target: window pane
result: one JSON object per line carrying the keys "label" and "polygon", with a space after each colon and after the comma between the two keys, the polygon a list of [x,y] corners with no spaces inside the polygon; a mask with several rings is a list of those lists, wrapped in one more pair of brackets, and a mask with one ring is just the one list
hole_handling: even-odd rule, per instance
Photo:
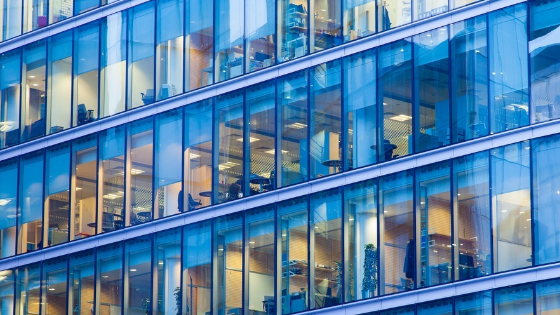
{"label": "window pane", "polygon": [[378,103],[383,104],[382,113],[383,128],[380,128],[380,137],[379,142],[383,141],[383,147],[378,147],[378,152],[380,161],[387,161],[398,157],[407,155],[412,153],[413,149],[411,140],[412,134],[412,82],[411,49],[410,39],[406,39],[400,41],[385,45],[379,49],[378,68],[379,87],[380,91],[378,93],[379,99]]}
{"label": "window pane", "polygon": [[480,1],[478,0],[450,0],[450,5],[451,9],[454,9],[468,5]]}
{"label": "window pane", "polygon": [[215,60],[215,81],[218,82],[233,78],[243,74],[243,65],[244,47],[243,43],[244,33],[244,5],[243,0],[215,0],[216,9],[215,14],[216,39]]}
{"label": "window pane", "polygon": [[532,145],[533,161],[533,189],[532,193],[534,200],[534,208],[539,210],[534,212],[535,244],[535,264],[539,265],[549,263],[560,261],[560,247],[557,241],[560,231],[560,218],[557,218],[557,206],[560,199],[559,191],[560,177],[556,165],[556,158],[560,152],[560,136],[550,136],[544,138],[534,139]]}
{"label": "window pane", "polygon": [[154,209],[154,216],[156,219],[178,213],[183,212],[181,191],[182,187],[182,178],[181,174],[182,164],[181,158],[182,144],[182,108],[163,113],[156,116],[155,153],[155,181],[156,197]]}
{"label": "window pane", "polygon": [[49,1],[23,0],[23,6],[24,10],[23,15],[23,33],[29,32],[33,30],[47,26],[47,13]]}
{"label": "window pane", "polygon": [[[19,143],[19,129],[20,109],[19,109],[21,90],[20,92],[21,82],[21,50],[17,49],[0,55],[1,68],[0,69],[0,106],[1,121],[4,126],[0,130],[0,148],[3,148],[15,145]],[[25,83],[23,86],[27,86]]]}
{"label": "window pane", "polygon": [[242,308],[243,252],[243,212],[217,218],[215,219],[215,247],[213,250],[217,250],[216,258],[216,280],[213,284],[214,288],[213,296],[215,309],[213,314],[242,314]]}
{"label": "window pane", "polygon": [[246,73],[268,67],[275,64],[275,42],[276,0],[245,0],[246,9],[245,28],[247,50],[246,53]]}
{"label": "window pane", "polygon": [[244,157],[248,160],[250,165],[249,186],[249,195],[254,195],[274,189],[276,184],[275,169],[275,156],[276,150],[275,135],[276,131],[275,120],[275,81],[269,81],[247,89],[246,102],[246,107],[249,112],[248,123],[250,154]]}
{"label": "window pane", "polygon": [[43,192],[43,150],[25,155],[20,158],[19,183],[18,224],[18,254],[29,252],[42,248],[42,226]]}
{"label": "window pane", "polygon": [[487,39],[486,16],[484,15],[455,23],[451,25],[451,56],[453,61],[451,66],[452,76],[452,142],[456,143],[488,135],[488,58]]}
{"label": "window pane", "polygon": [[68,242],[69,238],[69,225],[70,169],[70,145],[68,143],[46,149],[45,178],[45,212],[43,217],[45,229],[45,233],[44,237],[48,240],[44,243],[44,247]]}
{"label": "window pane", "polygon": [[278,302],[282,307],[282,314],[287,314],[305,311],[308,309],[308,277],[309,273],[308,252],[308,204],[307,197],[299,198],[279,203],[277,207],[278,211],[277,218],[277,229],[280,234],[277,238],[281,239],[280,249],[281,251],[281,272],[277,272],[277,281],[281,282],[280,287],[281,291],[276,294],[281,297]]}
{"label": "window pane", "polygon": [[246,229],[245,234],[247,238],[245,247],[248,252],[248,277],[248,284],[246,283],[245,292],[248,296],[248,305],[249,313],[253,310],[263,310],[264,314],[275,314],[276,308],[274,293],[275,284],[274,277],[275,263],[274,259],[275,255],[275,220],[274,205],[264,207],[252,210],[245,213],[246,220],[245,225]]}
{"label": "window pane", "polygon": [[41,263],[40,262],[18,268],[17,272],[16,293],[16,314],[39,314],[41,302],[40,304],[41,268]]}
{"label": "window pane", "polygon": [[453,315],[453,303],[451,298],[447,299],[422,303],[418,304],[417,309],[417,315]]}
{"label": "window pane", "polygon": [[130,207],[129,211],[130,217],[130,225],[134,225],[152,220],[152,213],[153,199],[152,194],[153,170],[153,118],[150,117],[145,119],[133,122],[129,126],[130,156],[130,168],[126,175],[129,179],[130,183],[130,195],[128,196],[130,203]]}
{"label": "window pane", "polygon": [[207,206],[212,204],[212,132],[213,110],[213,101],[210,99],[184,107],[185,112],[184,159],[184,187],[187,198],[184,197],[185,207],[188,211],[193,210],[201,206]]}
{"label": "window pane", "polygon": [[67,262],[68,264],[67,256],[63,256],[58,258],[49,260],[43,262],[42,289],[42,302],[41,300],[42,312],[45,314],[67,314],[68,307],[67,292]]}
{"label": "window pane", "polygon": [[[451,282],[452,278],[451,271],[453,267],[451,261],[452,248],[451,229],[451,197],[450,164],[448,160],[440,163],[430,165],[420,168],[416,171],[417,185],[417,228],[417,237],[421,238],[416,242],[420,247],[419,265],[421,269],[417,275],[419,288]],[[465,255],[467,253],[459,253]]]}
{"label": "window pane", "polygon": [[313,213],[312,221],[313,231],[313,260],[310,265],[315,266],[310,272],[310,278],[314,280],[312,283],[314,286],[311,297],[311,308],[322,308],[337,305],[342,303],[342,287],[344,276],[344,266],[342,262],[342,211],[341,198],[342,194],[339,189],[333,189],[328,191],[317,193],[311,196],[311,205]]}
{"label": "window pane", "polygon": [[144,4],[133,7],[128,10],[129,14],[128,39],[128,93],[127,108],[134,108],[155,102],[154,83],[154,61],[155,21],[155,11],[154,2],[149,2]]}
{"label": "window pane", "polygon": [[450,144],[449,103],[449,83],[448,34],[447,27],[441,27],[434,30],[414,36],[414,71],[415,103],[414,107],[416,124],[414,132],[415,140],[415,152],[421,152]]}
{"label": "window pane", "polygon": [[448,0],[413,0],[414,4],[414,19],[415,21],[431,17],[448,11]]}
{"label": "window pane", "polygon": [[558,78],[558,74],[560,66],[560,57],[557,52],[560,42],[560,37],[557,35],[560,29],[560,22],[557,17],[560,13],[560,1],[534,1],[530,3],[531,15],[530,22],[530,38],[529,47],[531,62],[531,103],[533,107],[532,122],[541,122],[560,117],[560,82]]}
{"label": "window pane", "polygon": [[309,51],[308,48],[309,43],[308,36],[308,0],[278,0],[278,32],[277,37],[279,62],[282,62],[307,55]]}
{"label": "window pane", "polygon": [[93,135],[75,140],[72,146],[72,166],[73,170],[72,199],[74,225],[71,239],[78,239],[90,236],[96,234],[96,226],[97,192],[96,187],[98,170],[97,165],[97,136]]}
{"label": "window pane", "polygon": [[70,284],[69,291],[69,303],[71,303],[71,309],[78,314],[87,314],[93,310],[94,304],[91,303],[94,292],[95,282],[95,254],[93,249],[73,254],[69,256],[69,278],[68,280]]}
{"label": "window pane", "polygon": [[455,280],[462,280],[469,279],[492,273],[491,231],[489,185],[489,159],[488,150],[454,159],[453,170],[453,185],[456,190],[452,193],[456,198],[455,238],[454,242],[458,248],[459,256],[454,255],[455,273]]}
{"label": "window pane", "polygon": [[157,271],[156,280],[154,284],[154,289],[157,290],[157,300],[158,302],[156,315],[173,314],[181,314],[181,284],[180,279],[181,257],[181,227],[157,233],[155,237],[156,254],[155,259],[157,259]]}
{"label": "window pane", "polygon": [[309,151],[311,178],[313,179],[340,172],[342,166],[341,127],[341,63],[339,59],[331,62],[325,63],[312,68],[310,74],[313,80],[311,88],[311,126],[310,131],[311,135],[310,140]]}
{"label": "window pane", "polygon": [[385,0],[380,3],[379,11],[381,12],[378,13],[380,17],[379,22],[379,31],[383,31],[403,25],[411,23],[412,18],[411,13],[411,4],[412,0],[408,1],[389,0]]}
{"label": "window pane", "polygon": [[532,262],[531,247],[531,205],[530,182],[530,165],[529,142],[527,141],[491,150],[492,186],[492,201],[494,224],[494,271],[499,272],[530,266]]}
{"label": "window pane", "polygon": [[70,126],[72,91],[72,32],[68,31],[60,34],[55,35],[49,38],[49,49],[48,53],[49,59],[48,74],[47,107],[47,125],[47,134],[52,134],[69,128]]}
{"label": "window pane", "polygon": [[219,154],[213,158],[218,161],[214,165],[214,191],[218,192],[217,199],[217,203],[234,200],[243,197],[243,142],[244,138],[243,125],[243,91],[237,91],[217,97],[215,105],[216,107],[215,126],[218,137],[214,151]]}
{"label": "window pane", "polygon": [[5,0],[5,6],[3,12],[5,19],[3,24],[3,40],[6,40],[12,38],[21,34],[22,30],[22,12],[23,6],[21,0]]}
{"label": "window pane", "polygon": [[183,232],[183,257],[182,266],[183,270],[182,299],[182,314],[186,314],[190,315],[197,314],[206,314],[210,312],[211,304],[212,272],[212,250],[208,250],[212,245],[212,238],[211,221],[205,221],[203,222],[189,225],[184,227]]}
{"label": "window pane", "polygon": [[383,209],[382,220],[383,228],[381,232],[381,244],[383,244],[381,255],[382,259],[380,273],[381,295],[410,290],[414,287],[414,281],[416,269],[415,260],[415,244],[413,232],[413,211],[414,207],[413,200],[413,176],[412,171],[405,171],[391,175],[385,176],[381,179],[380,186],[383,193],[382,205]]}
{"label": "window pane", "polygon": [[528,89],[527,24],[526,26],[527,15],[525,3],[489,13],[488,17],[489,23],[489,45],[490,99],[491,121],[491,132],[496,133],[524,126],[529,124]]}
{"label": "window pane", "polygon": [[37,138],[45,135],[46,123],[45,125],[46,113],[45,103],[46,99],[46,50],[46,40],[42,40],[29,45],[25,46],[23,50],[22,75],[22,87],[21,126],[23,127],[21,131],[21,138],[22,142]]}
{"label": "window pane", "polygon": [[196,89],[214,83],[214,66],[213,62],[214,36],[214,29],[213,25],[214,17],[214,8],[213,1],[186,1],[186,11],[188,15],[185,20],[187,34],[185,53],[186,53],[185,60],[185,91]]}
{"label": "window pane", "polygon": [[12,256],[16,254],[16,229],[17,207],[18,175],[18,158],[0,162],[0,234],[1,238],[0,247],[0,258]]}
{"label": "window pane", "polygon": [[343,1],[344,9],[343,23],[344,27],[344,41],[347,42],[376,33],[376,1],[370,0],[366,0],[364,1]]}
{"label": "window pane", "polygon": [[492,290],[488,290],[488,291],[455,297],[455,315],[492,315]]}
{"label": "window pane", "polygon": [[280,186],[287,186],[308,180],[308,147],[307,143],[308,129],[308,92],[307,88],[308,84],[306,71],[302,71],[280,78],[277,82],[279,114],[278,120],[280,125],[279,130],[281,133],[281,152],[277,155],[280,160],[281,172],[279,169],[280,181]]}
{"label": "window pane", "polygon": [[321,51],[341,44],[342,42],[342,25],[341,10],[342,1],[338,0],[310,0],[314,14],[314,18],[310,20],[311,24],[310,32],[311,44],[311,52]]}
{"label": "window pane", "polygon": [[100,247],[97,251],[97,264],[96,268],[97,272],[97,281],[99,284],[96,292],[95,307],[96,315],[109,314],[114,312],[120,315],[123,303],[123,289],[124,291],[122,274],[123,260],[123,248],[122,243],[116,243],[111,245]]}
{"label": "window pane", "polygon": [[101,29],[101,60],[100,83],[100,117],[105,117],[110,116],[125,110],[126,69],[127,29],[127,11],[123,11],[111,15],[102,20]]}
{"label": "window pane", "polygon": [[100,6],[100,1],[98,0],[74,0],[74,14],[77,15]]}
{"label": "window pane", "polygon": [[15,283],[14,279],[15,275],[15,270],[4,270],[0,272],[0,289],[0,313],[7,315],[14,315],[14,291]]}
{"label": "window pane", "polygon": [[376,98],[371,96],[376,94],[376,50],[370,50],[362,53],[355,54],[344,59],[344,113],[346,121],[346,130],[342,131],[346,139],[346,147],[345,151],[346,155],[344,169],[347,170],[364,166],[376,163],[377,123],[376,119],[377,115],[377,110]]}
{"label": "window pane", "polygon": [[50,3],[49,10],[49,24],[55,23],[66,19],[73,16],[73,1],[56,0],[52,0],[48,2]]}
{"label": "window pane", "polygon": [[128,281],[128,292],[126,292],[126,301],[128,301],[126,305],[125,314],[129,314],[135,310],[141,309],[147,313],[152,314],[152,309],[158,307],[152,304],[152,244],[151,235],[140,237],[131,240],[127,240],[125,244],[125,252],[127,265],[125,267],[125,281]]}
{"label": "window pane", "polygon": [[123,125],[100,132],[99,143],[100,177],[99,183],[100,187],[100,194],[103,198],[98,220],[100,226],[97,233],[113,231],[124,228],[124,193],[125,147],[125,126]]}
{"label": "window pane", "polygon": [[499,289],[494,291],[495,309],[495,315],[526,315],[533,314],[533,284],[527,284]]}
{"label": "window pane", "polygon": [[73,126],[79,126],[94,121],[98,116],[98,90],[99,84],[98,80],[99,60],[99,49],[100,41],[99,36],[100,26],[98,22],[94,22],[80,27],[75,30],[74,39],[74,78],[74,93],[73,104],[74,108],[73,121]]}
{"label": "window pane", "polygon": [[537,308],[536,313],[542,315],[554,315],[560,311],[560,306],[558,302],[560,299],[560,280],[557,279],[536,283],[536,295],[538,299],[536,302]]}
{"label": "window pane", "polygon": [[393,309],[382,311],[378,314],[383,315],[415,315],[415,307],[413,306],[407,306],[405,307],[404,307]]}
{"label": "window pane", "polygon": [[345,263],[345,278],[346,302],[364,299],[376,296],[379,285],[377,269],[378,269],[378,248],[379,246],[377,237],[379,224],[377,216],[378,208],[377,191],[378,187],[375,180],[369,180],[364,182],[359,183],[345,187],[345,219],[348,225],[347,240],[344,247],[346,256]]}
{"label": "window pane", "polygon": [[184,15],[184,0],[158,0],[157,5],[157,17],[156,80],[156,89],[155,94],[159,100],[183,93],[183,63],[184,39],[183,35]]}

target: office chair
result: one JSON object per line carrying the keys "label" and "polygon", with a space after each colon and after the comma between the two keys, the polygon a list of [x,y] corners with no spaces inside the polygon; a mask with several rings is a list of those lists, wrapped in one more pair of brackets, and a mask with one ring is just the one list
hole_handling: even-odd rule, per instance
{"label": "office chair", "polygon": [[148,89],[147,88],[146,93],[141,93],[142,97],[142,101],[144,105],[149,104],[154,102],[155,98],[154,93],[154,89]]}
{"label": "office chair", "polygon": [[86,104],[79,104],[77,107],[77,124],[80,125],[88,123],[94,120],[92,116],[93,110],[88,111],[85,105]]}

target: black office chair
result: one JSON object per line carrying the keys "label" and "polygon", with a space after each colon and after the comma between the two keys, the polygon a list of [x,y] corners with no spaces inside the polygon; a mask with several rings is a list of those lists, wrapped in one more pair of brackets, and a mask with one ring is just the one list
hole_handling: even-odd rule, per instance
{"label": "black office chair", "polygon": [[77,107],[77,125],[82,125],[90,122],[93,121],[93,110],[88,111],[85,105],[86,104],[79,104]]}
{"label": "black office chair", "polygon": [[144,105],[148,104],[153,103],[155,99],[154,90],[155,89],[148,89],[147,88],[146,93],[141,93],[142,97],[142,100]]}

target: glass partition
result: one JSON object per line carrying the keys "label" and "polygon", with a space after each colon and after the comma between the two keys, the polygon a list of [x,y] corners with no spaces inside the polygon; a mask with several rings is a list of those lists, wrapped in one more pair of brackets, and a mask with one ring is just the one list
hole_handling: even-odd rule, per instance
{"label": "glass partition", "polygon": [[18,181],[18,158],[13,159],[0,162],[0,258],[12,256],[16,254],[16,229],[17,207]]}
{"label": "glass partition", "polygon": [[22,19],[23,1],[19,0],[5,0],[4,3],[3,13],[4,19],[2,25],[2,39],[5,40],[21,35],[22,31]]}
{"label": "glass partition", "polygon": [[99,74],[100,22],[92,22],[78,28],[74,32],[74,74],[73,109],[72,126],[79,126],[94,121],[98,116]]}
{"label": "glass partition", "polygon": [[123,280],[123,245],[121,242],[97,248],[96,281],[95,303],[94,307],[96,315],[111,314],[111,312],[121,315],[123,304],[124,287]]}
{"label": "glass partition", "polygon": [[310,19],[310,42],[311,52],[319,51],[337,46],[342,43],[342,19],[341,15],[342,9],[342,1],[336,0],[310,0],[311,10],[314,14],[314,18]]}
{"label": "glass partition", "polygon": [[70,234],[71,240],[84,238],[96,234],[97,202],[98,162],[97,161],[97,135],[92,135],[72,141],[72,157],[71,161],[72,165],[71,213],[71,226],[73,230]]}
{"label": "glass partition", "polygon": [[216,203],[235,200],[244,196],[243,185],[243,171],[244,173],[243,160],[244,140],[253,141],[253,139],[244,139],[244,91],[237,91],[217,97],[215,103],[215,111],[214,124],[216,139],[213,143],[214,147],[213,151],[218,154],[213,154],[214,164],[214,174],[213,178]]}
{"label": "glass partition", "polygon": [[560,79],[558,70],[560,66],[560,58],[556,52],[560,44],[560,37],[557,35],[560,31],[560,22],[557,18],[560,13],[560,1],[541,1],[530,1],[530,35],[529,42],[530,64],[531,96],[532,116],[531,122],[536,123],[560,117]]}
{"label": "glass partition", "polygon": [[216,43],[215,52],[215,67],[214,71],[215,79],[215,83],[236,77],[244,73],[244,20],[244,0],[215,0],[215,20],[214,18],[215,28]]}
{"label": "glass partition", "polygon": [[352,41],[356,39],[374,34],[376,31],[376,25],[377,21],[376,16],[376,1],[372,0],[351,0],[349,1],[343,1],[343,22],[344,42]]}
{"label": "glass partition", "polygon": [[152,298],[152,280],[153,276],[152,263],[152,234],[128,240],[125,243],[125,264],[124,268],[125,284],[126,291],[123,292],[125,309],[124,314],[130,314],[138,310],[142,311],[149,314],[155,314],[154,310],[158,310],[159,299],[156,305]]}
{"label": "glass partition", "polygon": [[378,295],[377,289],[379,288],[378,273],[378,259],[379,255],[378,232],[378,206],[377,191],[378,187],[375,179],[374,179],[351,185],[345,187],[344,194],[345,201],[344,206],[344,221],[343,225],[345,230],[344,247],[344,272],[343,274],[345,294],[345,302],[354,301],[373,297]]}
{"label": "glass partition", "polygon": [[182,145],[182,109],[180,108],[160,114],[156,117],[155,142],[155,177],[154,181],[156,193],[154,203],[154,218],[159,218],[164,217],[178,213],[184,212],[183,206],[182,181],[182,161],[181,157]]}
{"label": "glass partition", "polygon": [[263,0],[259,1],[251,0],[245,0],[246,13],[245,24],[246,43],[245,60],[246,60],[245,73],[247,73],[268,67],[276,63],[275,47],[276,9],[276,0]]}
{"label": "glass partition", "polygon": [[540,282],[536,284],[536,296],[537,300],[535,302],[537,307],[536,314],[545,315],[552,315],[560,311],[560,306],[558,302],[560,298],[560,279],[555,279],[553,280]]}
{"label": "glass partition", "polygon": [[450,144],[450,133],[449,78],[449,47],[447,27],[441,27],[434,30],[414,36],[414,109],[414,124],[415,152],[425,151]]}
{"label": "glass partition", "polygon": [[279,283],[278,288],[281,291],[276,293],[278,297],[277,303],[281,309],[281,314],[289,314],[308,310],[309,291],[308,284],[310,270],[309,265],[309,231],[308,202],[307,197],[301,197],[296,199],[285,201],[277,204],[277,233],[276,237],[279,243],[280,248],[277,255],[277,267],[276,276]]}
{"label": "glass partition", "polygon": [[342,114],[341,94],[342,86],[341,60],[334,61],[322,64],[310,69],[311,82],[310,93],[310,129],[309,152],[311,179],[317,178],[340,172],[342,169],[342,161],[343,155],[341,134]]}
{"label": "glass partition", "polygon": [[455,23],[450,26],[451,38],[450,51],[452,60],[451,67],[451,82],[452,126],[452,142],[457,143],[488,135],[489,130],[488,109],[488,57],[486,15]]}
{"label": "glass partition", "polygon": [[184,198],[184,206],[188,211],[193,210],[201,206],[207,206],[212,204],[212,141],[213,101],[210,99],[201,102],[189,105],[184,108],[184,155],[184,188],[187,198]]}
{"label": "glass partition", "polygon": [[18,241],[17,253],[20,254],[33,251],[43,247],[42,230],[43,226],[42,222],[43,204],[43,179],[44,164],[43,151],[41,150],[20,157],[19,180],[18,223],[17,233]]}
{"label": "glass partition", "polygon": [[411,61],[412,55],[411,39],[405,39],[382,46],[378,50],[378,71],[379,89],[378,93],[379,114],[383,116],[378,118],[383,125],[380,129],[379,142],[383,142],[383,146],[380,145],[376,148],[379,155],[379,162],[387,161],[413,153],[412,128],[412,65]]}
{"label": "glass partition", "polygon": [[453,221],[454,227],[454,249],[455,280],[464,280],[487,275],[492,273],[491,229],[490,194],[489,151],[482,152],[455,158],[453,162],[453,195],[456,199],[454,203]]}
{"label": "glass partition", "polygon": [[308,132],[308,90],[307,71],[301,71],[281,78],[277,80],[278,132],[278,136],[281,137],[279,146],[281,150],[277,155],[280,178],[278,182],[279,186],[287,186],[308,180]]}
{"label": "glass partition", "polygon": [[455,305],[455,315],[493,315],[492,294],[492,290],[488,290],[477,293],[459,296],[454,299]]}
{"label": "glass partition", "polygon": [[343,303],[343,292],[344,264],[342,258],[342,249],[343,245],[342,240],[342,192],[339,188],[326,191],[311,195],[311,207],[312,215],[310,225],[314,227],[311,231],[310,247],[312,248],[312,255],[310,261],[310,265],[315,267],[310,270],[309,277],[313,286],[310,297],[311,301],[310,308],[315,309],[337,305]]}
{"label": "glass partition", "polygon": [[383,212],[380,217],[380,244],[384,244],[380,249],[381,260],[380,273],[380,295],[400,292],[413,289],[417,266],[415,262],[416,250],[414,235],[414,228],[413,211],[414,207],[413,196],[414,185],[413,180],[413,171],[409,170],[386,176],[380,178],[380,188],[382,192],[381,198],[381,205]]}
{"label": "glass partition", "polygon": [[51,134],[70,128],[72,93],[72,31],[67,31],[50,37],[48,43],[48,74],[47,87],[46,126],[47,134]]}
{"label": "glass partition", "polygon": [[278,61],[283,62],[309,54],[309,37],[308,39],[309,7],[308,0],[277,0],[277,37]]}
{"label": "glass partition", "polygon": [[157,309],[154,314],[158,315],[171,314],[181,314],[181,290],[185,290],[181,288],[181,238],[182,232],[181,227],[167,230],[155,234],[154,241],[155,256],[154,257],[154,264],[157,264],[157,273],[155,277],[153,288],[156,292],[157,299],[158,303],[156,307]]}
{"label": "glass partition", "polygon": [[491,150],[491,180],[493,229],[494,235],[493,245],[494,259],[494,271],[499,272],[531,266],[533,261],[532,252],[531,196],[530,189],[531,184],[529,142],[526,141]]}
{"label": "glass partition", "polygon": [[345,58],[343,62],[344,72],[343,92],[344,120],[343,134],[345,143],[344,153],[346,154],[343,167],[347,170],[373,164],[377,162],[376,154],[377,134],[377,114],[378,110],[376,100],[372,95],[376,95],[376,50],[369,50]]}
{"label": "glass partition", "polygon": [[523,285],[513,286],[500,289],[494,291],[495,315],[526,315],[533,314],[533,284],[527,284]]}
{"label": "glass partition", "polygon": [[244,180],[249,183],[245,190],[250,192],[248,195],[253,195],[272,190],[276,187],[276,146],[275,137],[276,133],[275,116],[276,112],[275,105],[275,81],[269,81],[254,86],[247,89],[246,100],[246,109],[248,112],[248,122],[245,126],[249,135],[249,154],[244,155],[250,166],[250,176]]}
{"label": "glass partition", "polygon": [[48,7],[49,1],[23,0],[23,33],[25,33],[47,26],[48,20]]}
{"label": "glass partition", "polygon": [[21,119],[21,142],[23,142],[40,137],[45,135],[46,125],[46,94],[46,57],[47,51],[46,46],[46,40],[41,40],[23,47],[23,54],[21,76],[22,76]]}
{"label": "glass partition", "polygon": [[17,268],[17,278],[15,286],[16,298],[15,314],[40,314],[41,302],[40,304],[41,272],[41,263],[39,262],[25,266]]}
{"label": "glass partition", "polygon": [[95,285],[95,253],[93,249],[76,253],[69,255],[69,264],[68,281],[69,285],[68,292],[68,303],[71,311],[75,314],[87,314],[88,312],[96,314],[95,313],[94,303],[91,298],[94,297]]}
{"label": "glass partition", "polygon": [[379,11],[378,9],[379,22],[378,31],[384,31],[400,26],[411,23],[412,19],[411,4],[412,0],[398,1],[400,0],[384,0],[379,2]]}
{"label": "glass partition", "polygon": [[270,205],[263,207],[254,209],[245,213],[245,255],[247,262],[248,273],[246,276],[245,288],[244,288],[248,304],[244,314],[257,314],[276,315],[275,290],[275,229],[275,209],[274,205]]}
{"label": "glass partition", "polygon": [[527,16],[526,3],[516,5],[488,13],[489,45],[489,70],[490,116],[491,134],[524,126],[529,124],[528,69],[527,36]]}
{"label": "glass partition", "polygon": [[182,293],[181,298],[182,314],[190,315],[201,314],[210,314],[211,310],[212,291],[212,286],[215,281],[212,276],[212,260],[214,256],[213,250],[209,250],[212,246],[212,221],[210,220],[188,225],[183,228],[183,238],[182,283]]}
{"label": "glass partition", "polygon": [[16,49],[9,52],[4,53],[0,55],[0,61],[1,65],[0,72],[0,134],[0,148],[10,147],[19,143],[20,125],[20,110],[21,86],[28,86],[22,84],[20,67],[22,59],[21,53],[21,49]]}
{"label": "glass partition", "polygon": [[107,117],[125,110],[126,94],[127,54],[127,11],[123,11],[110,15],[101,20],[101,33],[100,72],[99,76],[100,92],[100,110],[99,117]]}
{"label": "glass partition", "polygon": [[130,162],[127,163],[125,179],[129,183],[125,188],[130,187],[130,192],[127,192],[127,202],[128,214],[130,215],[129,224],[134,225],[150,221],[152,220],[153,198],[153,133],[153,126],[154,120],[152,116],[148,118],[132,122],[128,126],[130,154],[129,156]]}
{"label": "glass partition", "polygon": [[123,125],[100,132],[99,137],[99,164],[100,169],[99,174],[99,196],[103,199],[99,201],[99,208],[97,220],[97,233],[114,231],[123,228],[125,220],[124,202],[125,180],[125,136],[125,126]]}
{"label": "glass partition", "polygon": [[41,314],[67,314],[68,308],[68,299],[67,292],[68,278],[67,269],[68,260],[66,256],[62,256],[54,259],[44,261],[42,264],[42,285],[41,292],[42,296],[41,301]]}
{"label": "glass partition", "polygon": [[45,239],[44,246],[45,247],[68,242],[70,227],[69,221],[70,207],[70,171],[71,167],[70,162],[70,143],[64,143],[46,150],[45,167],[45,195],[43,223],[44,229],[43,239]]}
{"label": "glass partition", "polygon": [[[155,43],[155,2],[151,1],[141,5],[135,6],[128,10],[129,15],[128,18],[128,56],[127,60],[128,70],[127,75],[128,79],[127,88],[128,95],[127,100],[127,108],[135,108],[144,105],[153,103],[156,99],[154,87],[154,73],[155,67],[154,63]],[[159,94],[156,98],[160,99]]]}
{"label": "glass partition", "polygon": [[214,243],[213,251],[218,251],[214,254],[215,259],[214,263],[215,279],[213,282],[213,313],[217,315],[232,314],[243,314],[243,293],[244,261],[243,257],[244,253],[243,220],[243,213],[236,213],[226,216],[220,217],[215,219]]}
{"label": "glass partition", "polygon": [[157,0],[156,43],[156,82],[155,93],[158,101],[179,94],[183,93],[184,45],[183,29],[184,25],[184,0]]}
{"label": "glass partition", "polygon": [[186,34],[185,46],[185,91],[192,90],[209,85],[214,83],[214,1],[186,1],[186,7],[185,28]]}
{"label": "glass partition", "polygon": [[15,270],[4,270],[0,272],[0,313],[7,315],[14,315],[14,300],[15,276]]}

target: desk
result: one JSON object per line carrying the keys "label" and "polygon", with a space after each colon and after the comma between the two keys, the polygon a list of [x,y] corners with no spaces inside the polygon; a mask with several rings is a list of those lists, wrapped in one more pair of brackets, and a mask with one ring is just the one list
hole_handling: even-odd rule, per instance
{"label": "desk", "polygon": [[332,159],[330,160],[326,160],[321,163],[324,166],[331,167],[335,167],[339,173],[340,169],[341,171],[341,160],[339,159]]}
{"label": "desk", "polygon": [[271,183],[269,179],[259,175],[255,174],[250,174],[250,183],[253,184],[259,185],[259,192],[262,192],[263,190],[263,185]]}
{"label": "desk", "polygon": [[211,197],[212,191],[204,191],[202,192],[201,193],[200,191],[199,196],[209,198]]}

